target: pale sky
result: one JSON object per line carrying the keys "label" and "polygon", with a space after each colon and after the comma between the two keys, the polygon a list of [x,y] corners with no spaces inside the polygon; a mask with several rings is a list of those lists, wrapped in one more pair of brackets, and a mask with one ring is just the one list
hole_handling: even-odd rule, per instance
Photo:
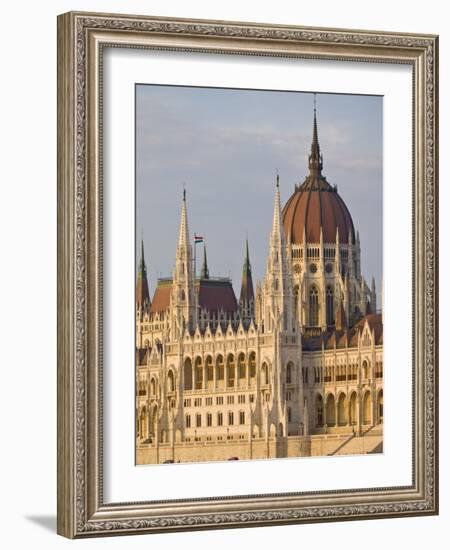
{"label": "pale sky", "polygon": [[[143,235],[150,289],[153,294],[158,276],[171,276],[174,264],[179,224],[183,184],[186,188],[189,226],[192,239],[195,233],[206,238],[210,276],[231,276],[236,295],[240,294],[240,289],[245,240],[248,235],[254,285],[264,277],[273,210],[276,170],[280,173],[280,189],[283,206],[294,190],[294,184],[302,182],[307,174],[313,122],[313,95],[309,93],[147,85],[136,85],[136,257],[139,261],[141,235]],[[362,270],[368,284],[375,275],[378,297],[381,291],[382,258],[382,98],[378,96],[362,96],[317,93],[318,132],[324,167],[323,172],[329,182],[336,185],[352,216],[355,227],[360,232]],[[197,274],[200,270],[204,247],[197,245]]]}

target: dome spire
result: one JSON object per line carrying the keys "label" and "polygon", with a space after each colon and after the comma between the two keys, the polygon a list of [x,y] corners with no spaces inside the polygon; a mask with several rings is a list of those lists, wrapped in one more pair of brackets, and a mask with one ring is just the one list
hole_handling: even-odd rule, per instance
{"label": "dome spire", "polygon": [[323,165],[323,160],[319,145],[317,125],[316,93],[314,93],[314,114],[313,131],[313,135],[311,147],[311,153],[309,156],[309,167],[311,176],[321,176]]}

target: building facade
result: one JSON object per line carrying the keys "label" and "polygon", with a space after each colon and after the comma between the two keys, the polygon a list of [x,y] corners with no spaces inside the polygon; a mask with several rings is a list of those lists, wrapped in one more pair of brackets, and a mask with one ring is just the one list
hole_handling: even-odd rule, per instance
{"label": "building facade", "polygon": [[240,297],[236,299],[230,279],[210,277],[205,247],[201,275],[196,276],[189,232],[186,193],[183,197],[175,264],[172,277],[158,280],[154,296],[150,298],[143,244],[136,285],[136,433],[137,463],[181,462],[378,452],[382,450],[383,396],[383,332],[381,312],[377,311],[375,280],[369,287],[361,272],[361,252],[359,234],[355,230],[351,216],[336,187],[330,184],[322,173],[323,160],[319,144],[315,111],[308,172],[282,209],[277,178],[265,276],[254,291],[248,243],[246,243]]}

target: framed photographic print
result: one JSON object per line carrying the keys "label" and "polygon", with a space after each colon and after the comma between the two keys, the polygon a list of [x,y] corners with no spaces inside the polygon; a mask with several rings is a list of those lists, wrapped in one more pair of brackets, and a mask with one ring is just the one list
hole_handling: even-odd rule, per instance
{"label": "framed photographic print", "polygon": [[58,533],[71,538],[92,536],[435,514],[438,510],[437,325],[437,128],[438,73],[437,36],[71,12],[58,17]]}

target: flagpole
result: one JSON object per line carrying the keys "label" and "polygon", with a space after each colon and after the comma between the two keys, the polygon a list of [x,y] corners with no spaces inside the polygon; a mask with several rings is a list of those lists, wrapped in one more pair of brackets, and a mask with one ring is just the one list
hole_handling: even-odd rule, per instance
{"label": "flagpole", "polygon": [[194,232],[194,281],[195,283],[196,275],[196,249],[197,241]]}

